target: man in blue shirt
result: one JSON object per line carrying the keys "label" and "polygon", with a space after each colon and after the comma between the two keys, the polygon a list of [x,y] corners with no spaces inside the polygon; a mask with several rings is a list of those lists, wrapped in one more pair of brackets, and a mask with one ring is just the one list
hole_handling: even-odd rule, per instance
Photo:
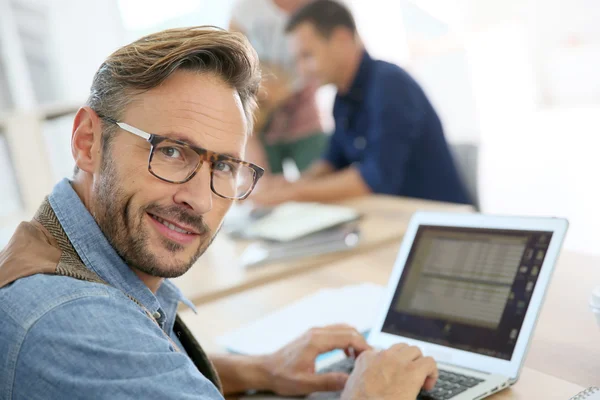
{"label": "man in blue shirt", "polygon": [[308,201],[330,201],[371,193],[379,193],[459,203],[471,203],[458,173],[444,136],[441,122],[420,86],[402,68],[386,62],[373,59],[365,49],[357,33],[353,17],[345,6],[331,0],[317,0],[300,9],[289,20],[286,30],[290,33],[300,72],[322,84],[334,84],[338,90],[334,106],[335,130],[323,159],[315,164],[295,183],[278,182],[263,189],[253,197],[260,204],[271,205],[291,200]]}
{"label": "man in blue shirt", "polygon": [[[376,354],[355,329],[343,325],[315,328],[275,353],[256,357],[237,355],[206,355],[177,313],[179,303],[193,306],[167,278],[182,276],[209,246],[233,202],[248,197],[262,173],[261,168],[243,160],[260,76],[257,57],[243,36],[211,28],[173,29],[150,35],[116,51],[98,68],[87,104],[78,111],[74,119],[71,148],[77,167],[73,179],[60,182],[39,208],[33,220],[21,224],[0,256],[0,399],[17,400],[66,399],[223,399],[223,395],[254,389],[271,391],[284,395],[300,395],[318,391],[343,391],[343,398],[415,399],[422,386],[431,390],[437,376],[436,363],[414,347],[398,345]],[[354,373],[315,373],[315,359],[319,354],[335,349],[360,353]]]}

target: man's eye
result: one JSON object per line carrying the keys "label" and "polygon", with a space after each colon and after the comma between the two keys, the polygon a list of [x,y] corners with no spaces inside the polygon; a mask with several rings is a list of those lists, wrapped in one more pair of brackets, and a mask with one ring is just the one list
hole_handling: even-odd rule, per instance
{"label": "man's eye", "polygon": [[230,173],[233,171],[233,167],[230,165],[224,162],[218,162],[214,165],[214,169],[220,172],[229,173]]}
{"label": "man's eye", "polygon": [[181,154],[180,150],[174,147],[166,147],[161,149],[162,154],[168,158],[171,158],[176,159],[181,158]]}

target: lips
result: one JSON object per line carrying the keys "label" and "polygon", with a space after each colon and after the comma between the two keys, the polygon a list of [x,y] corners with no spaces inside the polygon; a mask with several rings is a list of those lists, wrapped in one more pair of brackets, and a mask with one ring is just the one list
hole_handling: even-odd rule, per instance
{"label": "lips", "polygon": [[150,214],[149,214],[151,217],[173,231],[185,234],[191,234],[189,235],[196,234],[196,233],[185,230],[176,225],[157,216]]}

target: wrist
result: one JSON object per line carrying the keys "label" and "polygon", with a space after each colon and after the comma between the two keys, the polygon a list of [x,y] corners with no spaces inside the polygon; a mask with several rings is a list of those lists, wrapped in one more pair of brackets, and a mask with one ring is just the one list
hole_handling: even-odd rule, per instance
{"label": "wrist", "polygon": [[269,390],[271,385],[268,358],[264,356],[223,355],[211,357],[212,361],[216,368],[223,386],[223,390],[225,395],[237,393],[242,393],[251,390]]}
{"label": "wrist", "polygon": [[300,202],[305,200],[305,190],[306,186],[304,181],[299,181],[290,184],[288,190],[287,188],[289,197],[288,201],[300,201]]}
{"label": "wrist", "polygon": [[248,381],[249,385],[248,389],[261,390],[272,390],[272,377],[269,359],[269,356],[254,356],[249,358],[249,374]]}

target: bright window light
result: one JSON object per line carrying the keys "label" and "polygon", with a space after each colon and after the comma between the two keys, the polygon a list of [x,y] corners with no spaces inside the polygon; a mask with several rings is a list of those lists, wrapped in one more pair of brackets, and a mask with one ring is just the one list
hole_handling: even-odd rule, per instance
{"label": "bright window light", "polygon": [[200,0],[170,0],[166,3],[158,0],[119,0],[118,2],[124,26],[128,30],[133,31],[148,28],[161,23],[170,19],[178,17],[191,12],[199,7]]}

